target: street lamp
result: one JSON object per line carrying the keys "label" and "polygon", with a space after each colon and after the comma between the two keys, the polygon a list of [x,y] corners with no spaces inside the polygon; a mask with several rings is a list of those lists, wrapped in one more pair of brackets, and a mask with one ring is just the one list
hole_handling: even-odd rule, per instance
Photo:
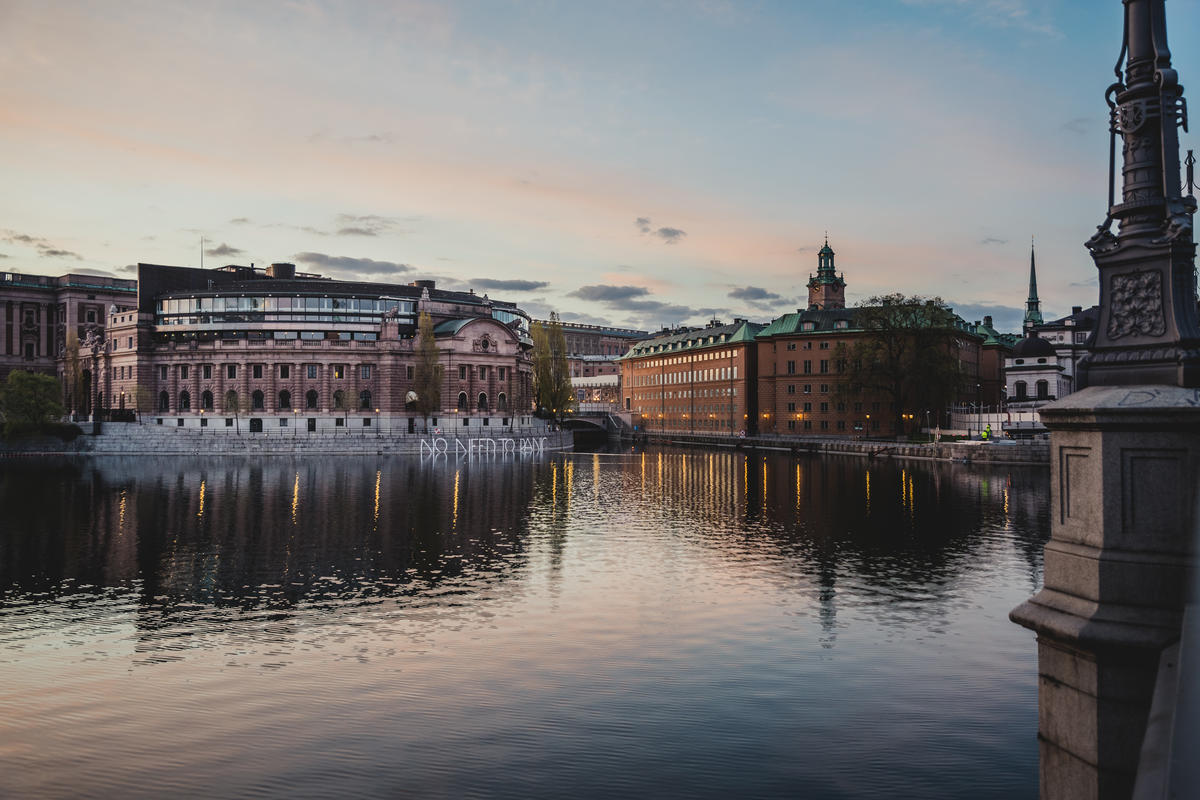
{"label": "street lamp", "polygon": [[294,407],[293,411],[294,415],[293,419],[294,433],[294,438],[298,438],[298,417],[299,409]]}
{"label": "street lamp", "polygon": [[375,407],[376,419],[376,431],[377,437],[381,436],[380,429],[380,409]]}

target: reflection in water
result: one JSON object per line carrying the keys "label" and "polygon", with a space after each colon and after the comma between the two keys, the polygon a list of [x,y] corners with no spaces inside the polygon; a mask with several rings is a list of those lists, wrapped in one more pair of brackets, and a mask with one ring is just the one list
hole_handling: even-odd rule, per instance
{"label": "reflection in water", "polygon": [[0,794],[194,794],[291,796],[300,788],[312,794],[498,795],[923,796],[1020,797],[1036,793],[1036,689],[1032,647],[1006,613],[1038,584],[1047,503],[1046,472],[827,459],[661,450],[652,452],[557,455],[544,459],[97,459],[83,463],[0,462],[0,720]]}

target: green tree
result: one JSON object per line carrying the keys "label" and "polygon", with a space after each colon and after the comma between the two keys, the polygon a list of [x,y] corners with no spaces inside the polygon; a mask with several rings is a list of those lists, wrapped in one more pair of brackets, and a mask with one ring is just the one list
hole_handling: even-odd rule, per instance
{"label": "green tree", "polygon": [[240,410],[240,402],[238,393],[233,390],[227,390],[223,398],[223,407],[226,413],[232,414],[235,420],[235,433],[240,436],[240,422],[238,417]]}
{"label": "green tree", "polygon": [[416,410],[422,414],[425,428],[428,429],[428,418],[430,414],[439,410],[441,406],[441,388],[444,371],[434,333],[432,318],[426,311],[419,314],[416,356],[414,370],[413,390],[417,396],[415,403]]}
{"label": "green tree", "polygon": [[558,314],[552,311],[549,322],[544,325],[540,322],[533,323],[530,333],[533,341],[533,374],[535,399],[539,411],[543,413],[550,412],[560,419],[570,408],[574,399],[564,336]]}
{"label": "green tree", "polygon": [[902,430],[903,414],[940,409],[955,399],[962,389],[964,377],[959,355],[961,333],[956,329],[954,312],[938,297],[906,296],[895,293],[868,298],[855,309],[855,325],[865,331],[849,346],[841,343],[835,351],[836,364],[845,377],[837,386],[840,397],[876,396],[885,399],[890,405],[894,434]]}
{"label": "green tree", "polygon": [[72,328],[67,331],[63,354],[64,372],[63,370],[65,406],[73,415],[79,413],[83,392],[83,361],[79,339],[75,330]]}
{"label": "green tree", "polygon": [[10,372],[4,386],[0,390],[0,415],[4,421],[4,434],[9,437],[35,431],[48,423],[60,420],[65,413],[61,400],[63,392],[60,380],[47,375],[17,370]]}

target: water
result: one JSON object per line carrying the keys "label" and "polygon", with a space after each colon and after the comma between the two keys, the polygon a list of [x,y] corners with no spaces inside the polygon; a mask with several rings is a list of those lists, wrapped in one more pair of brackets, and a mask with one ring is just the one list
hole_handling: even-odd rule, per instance
{"label": "water", "polygon": [[1037,789],[1036,657],[1033,637],[1006,617],[1038,585],[1048,519],[1047,471],[715,453],[652,452],[485,459],[98,459],[82,463],[0,461],[0,796],[441,797],[1035,797]]}

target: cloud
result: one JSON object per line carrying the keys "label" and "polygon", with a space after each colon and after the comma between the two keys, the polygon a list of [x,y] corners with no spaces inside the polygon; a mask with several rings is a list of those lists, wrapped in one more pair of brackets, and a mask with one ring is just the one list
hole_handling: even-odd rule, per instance
{"label": "cloud", "polygon": [[395,227],[399,220],[378,215],[359,215],[339,214],[336,219],[336,223],[339,227],[336,231],[336,235],[343,236],[369,236],[373,237],[389,231]]}
{"label": "cloud", "polygon": [[1096,121],[1092,118],[1078,117],[1069,120],[1062,125],[1063,129],[1080,136],[1088,135],[1092,130]]}
{"label": "cloud", "polygon": [[649,235],[657,237],[661,239],[667,244],[675,244],[687,235],[686,231],[673,227],[661,227],[655,228],[650,218],[646,217],[637,217],[634,224],[643,235]]}
{"label": "cloud", "polygon": [[583,300],[593,302],[600,302],[609,304],[626,302],[634,298],[648,295],[649,291],[645,287],[629,286],[587,285],[569,293],[568,296],[578,297]]}
{"label": "cloud", "polygon": [[969,17],[974,23],[988,27],[999,28],[1012,28],[1057,38],[1063,37],[1049,17],[1049,10],[1040,7],[1035,11],[1031,11],[1026,0],[934,0],[901,0],[905,5],[925,7],[932,6],[948,6],[961,9],[969,13]]}
{"label": "cloud", "polygon": [[729,292],[728,296],[733,299],[741,300],[753,303],[761,303],[765,301],[780,301],[784,299],[780,294],[758,287],[748,286],[741,288],[736,288]]}
{"label": "cloud", "polygon": [[560,319],[565,322],[572,322],[580,324],[607,326],[612,326],[612,322],[606,318],[574,312],[564,312],[560,314]]}
{"label": "cloud", "polygon": [[241,255],[245,252],[238,248],[233,247],[223,242],[219,245],[205,250],[205,254],[209,256],[216,256],[220,257]]}
{"label": "cloud", "polygon": [[1071,287],[1080,288],[1095,288],[1099,285],[1098,276],[1093,276],[1085,280],[1071,282],[1067,285]]}
{"label": "cloud", "polygon": [[979,244],[986,246],[989,245],[1001,245],[1006,244],[1008,240],[990,236],[988,236],[980,240]]}
{"label": "cloud", "polygon": [[125,273],[136,274],[138,269],[137,264],[130,264],[118,267],[114,270],[119,273]]}
{"label": "cloud", "polygon": [[4,258],[5,259],[10,257],[6,254],[0,253],[0,258]]}
{"label": "cloud", "polygon": [[246,217],[237,217],[230,220],[230,224],[241,225],[246,224],[250,224],[251,220]]}
{"label": "cloud", "polygon": [[44,238],[21,233],[11,230],[2,230],[0,234],[0,241],[5,241],[11,244],[25,245],[35,248],[41,257],[62,258],[73,258],[77,260],[82,260],[82,256],[75,252],[56,246]]}
{"label": "cloud", "polygon": [[363,258],[336,256],[315,252],[301,252],[294,255],[295,261],[309,266],[337,272],[353,274],[362,277],[382,278],[395,276],[413,271],[414,267],[408,264]]}
{"label": "cloud", "polygon": [[548,281],[540,281],[513,279],[509,280],[478,278],[468,283],[472,286],[486,290],[517,292],[526,292],[538,290],[550,286]]}

